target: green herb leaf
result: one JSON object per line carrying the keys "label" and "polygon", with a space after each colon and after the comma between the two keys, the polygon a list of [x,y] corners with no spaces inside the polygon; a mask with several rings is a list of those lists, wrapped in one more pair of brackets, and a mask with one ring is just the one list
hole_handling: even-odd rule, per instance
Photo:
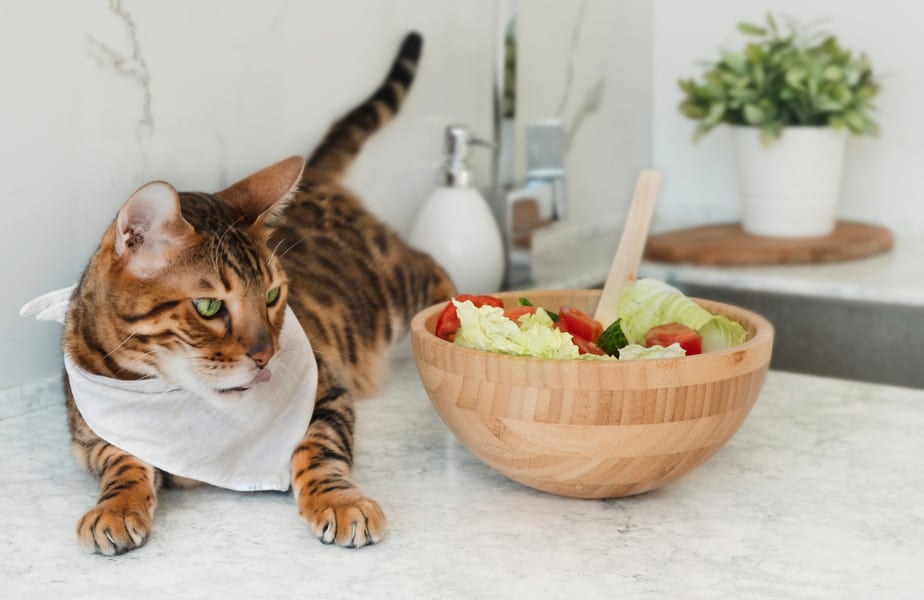
{"label": "green herb leaf", "polygon": [[828,81],[838,81],[844,77],[844,72],[839,66],[835,65],[828,65],[824,70],[823,74],[823,78]]}
{"label": "green herb leaf", "polygon": [[744,106],[744,112],[745,120],[751,125],[758,125],[762,123],[765,117],[764,113],[760,108],[753,104],[748,104]]}
{"label": "green herb leaf", "polygon": [[762,36],[766,35],[767,31],[765,28],[750,23],[742,22],[737,25],[738,30],[742,33],[749,35],[758,36]]}
{"label": "green herb leaf", "polygon": [[726,106],[724,102],[715,102],[709,107],[709,111],[703,121],[703,122],[708,128],[720,122],[725,112]]}
{"label": "green herb leaf", "polygon": [[721,55],[724,62],[735,74],[742,74],[746,73],[747,67],[745,58],[740,54],[727,50],[721,50]]}

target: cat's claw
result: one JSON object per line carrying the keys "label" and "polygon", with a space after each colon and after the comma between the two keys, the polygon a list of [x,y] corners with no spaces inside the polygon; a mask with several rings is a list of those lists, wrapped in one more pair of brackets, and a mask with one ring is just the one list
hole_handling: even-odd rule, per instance
{"label": "cat's claw", "polygon": [[318,537],[323,544],[334,544],[349,548],[357,548],[379,542],[384,536],[386,521],[385,514],[377,503],[354,490],[335,492],[308,500],[300,499],[300,512],[314,535]]}
{"label": "cat's claw", "polygon": [[110,556],[122,554],[145,544],[151,532],[152,520],[145,512],[100,504],[92,510],[85,514],[78,524],[77,529],[78,540],[87,551]]}

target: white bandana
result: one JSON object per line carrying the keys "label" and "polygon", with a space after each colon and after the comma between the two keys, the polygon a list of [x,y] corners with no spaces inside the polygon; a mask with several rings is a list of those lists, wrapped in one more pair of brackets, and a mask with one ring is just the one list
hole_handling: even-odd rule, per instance
{"label": "white bandana", "polygon": [[[313,410],[317,384],[317,365],[308,339],[291,309],[287,307],[278,350],[268,364],[272,375],[269,381],[259,383],[225,402],[217,403],[172,385],[160,378],[126,381],[95,375],[80,368],[65,354],[65,366],[75,401],[86,423],[99,437],[150,464],[169,473],[237,491],[286,490],[290,487],[290,461],[292,452],[306,432]],[[20,311],[20,315],[63,322],[73,287],[46,294],[27,303]]]}

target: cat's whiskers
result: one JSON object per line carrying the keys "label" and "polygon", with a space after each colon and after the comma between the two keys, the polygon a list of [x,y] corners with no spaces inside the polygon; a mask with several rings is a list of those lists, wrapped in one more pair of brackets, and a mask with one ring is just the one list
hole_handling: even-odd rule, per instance
{"label": "cat's whiskers", "polygon": [[239,216],[230,223],[229,225],[221,235],[218,240],[217,245],[220,246],[223,244],[224,239],[230,231],[234,227],[241,222],[243,217]]}
{"label": "cat's whiskers", "polygon": [[[136,364],[141,362],[145,357],[152,355],[156,353],[157,349],[155,348],[142,353],[131,359],[128,363],[124,365],[120,365],[120,369],[115,373],[118,374],[124,371],[135,372],[135,373],[140,372],[135,369]],[[150,365],[145,365],[146,367]]]}
{"label": "cat's whiskers", "polygon": [[[279,369],[278,371],[274,371],[274,376],[277,376],[277,373],[285,379],[287,377],[296,377],[294,370],[288,365],[283,362],[279,362],[273,367]],[[279,355],[294,351],[295,350],[290,348],[288,349],[280,349],[278,353]],[[286,382],[289,383],[288,379]]]}
{"label": "cat's whiskers", "polygon": [[318,349],[313,347],[314,354],[323,358],[332,357],[338,360],[339,354],[335,349],[331,349],[331,351],[326,351]]}
{"label": "cat's whiskers", "polygon": [[287,255],[293,249],[300,244],[305,241],[306,237],[302,237],[291,244],[278,258],[281,259]]}
{"label": "cat's whiskers", "polygon": [[222,233],[214,244],[211,245],[210,251],[213,266],[218,271],[221,267],[222,261],[221,250],[226,236],[233,228],[241,222],[243,217],[239,216],[233,221],[229,225]]}
{"label": "cat's whiskers", "polygon": [[[138,355],[131,359],[124,365],[117,362],[116,363],[119,367],[114,374],[118,375],[124,372],[137,373],[147,372],[150,365],[144,365],[145,368],[140,370],[135,368],[137,363],[139,363],[145,357],[154,353],[156,349],[152,349]],[[137,334],[132,332],[106,355],[103,360],[108,359]]]}
{"label": "cat's whiskers", "polygon": [[295,377],[295,373],[289,368],[284,366],[281,371],[274,371],[273,377],[282,377],[283,381],[287,386],[291,386],[292,381]]}
{"label": "cat's whiskers", "polygon": [[104,361],[109,358],[130,340],[135,336],[135,332],[131,332],[130,334],[111,350],[104,356],[102,360]]}
{"label": "cat's whiskers", "polygon": [[283,244],[284,240],[280,240],[275,246],[272,251],[271,254],[270,258],[270,262],[273,262],[274,260],[278,260],[276,253],[281,245]]}

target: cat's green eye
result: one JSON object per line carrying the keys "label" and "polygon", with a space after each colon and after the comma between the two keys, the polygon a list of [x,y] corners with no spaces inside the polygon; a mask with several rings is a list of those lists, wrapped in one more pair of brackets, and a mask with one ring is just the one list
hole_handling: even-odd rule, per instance
{"label": "cat's green eye", "polygon": [[265,295],[266,305],[271,307],[278,300],[280,293],[280,287],[277,286],[267,291]]}
{"label": "cat's green eye", "polygon": [[221,310],[223,303],[220,299],[210,298],[201,298],[199,299],[194,299],[193,302],[198,313],[202,316],[207,318],[214,317]]}

